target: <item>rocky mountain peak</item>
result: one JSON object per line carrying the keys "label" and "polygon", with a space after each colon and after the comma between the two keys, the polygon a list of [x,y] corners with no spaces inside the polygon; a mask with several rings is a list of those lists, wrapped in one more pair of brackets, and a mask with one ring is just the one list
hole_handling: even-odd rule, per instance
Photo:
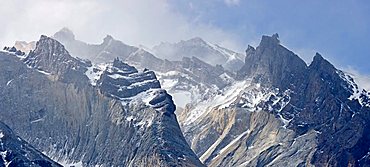
{"label": "rocky mountain peak", "polygon": [[195,45],[205,45],[208,43],[206,42],[201,38],[199,37],[195,37],[190,39],[186,41],[183,42]]}
{"label": "rocky mountain peak", "polygon": [[162,43],[158,45],[153,48],[153,52],[157,56],[162,59],[166,59],[172,61],[181,61],[183,57],[196,57],[205,62],[215,66],[218,64],[223,65],[224,68],[230,71],[235,71],[239,70],[243,63],[244,56],[241,54],[222,47],[218,45],[210,43],[206,41],[199,37],[197,37],[187,40],[183,40],[179,42],[175,43]]}
{"label": "rocky mountain peak", "polygon": [[246,57],[249,57],[254,55],[256,51],[257,50],[253,47],[249,45],[248,46],[248,47],[246,51]]}
{"label": "rocky mountain peak", "polygon": [[41,35],[39,40],[36,42],[36,46],[34,51],[43,50],[49,49],[49,51],[54,51],[52,52],[60,51],[60,53],[67,54],[68,54],[68,52],[61,43],[56,40],[45,35]]}
{"label": "rocky mountain peak", "polygon": [[104,43],[108,43],[112,41],[113,40],[115,39],[110,35],[106,35],[106,37],[104,37],[103,42]]}
{"label": "rocky mountain peak", "polygon": [[317,53],[316,53],[311,64],[309,66],[310,69],[325,70],[323,69],[329,70],[327,69],[335,70],[335,67],[328,61],[321,56],[321,54]]}
{"label": "rocky mountain peak", "polygon": [[253,81],[264,84],[269,84],[277,87],[284,88],[290,87],[287,85],[283,85],[293,80],[299,80],[299,78],[305,71],[307,67],[305,62],[301,59],[295,54],[291,51],[281,45],[277,34],[275,34],[271,36],[263,36],[259,46],[255,49],[252,47],[250,45],[246,51],[245,65],[237,72],[237,79],[242,80],[246,78],[253,78]]}
{"label": "rocky mountain peak", "polygon": [[35,50],[30,52],[30,54],[26,57],[25,62],[31,67],[47,70],[49,72],[53,71],[53,64],[57,63],[61,61],[67,62],[69,60],[74,59],[73,57],[69,55],[68,51],[65,49],[63,45],[56,40],[55,40],[44,35],[41,35],[39,41],[37,41],[36,45]]}
{"label": "rocky mountain peak", "polygon": [[[40,71],[40,72],[53,75],[57,79],[64,82],[71,83],[69,82],[77,83],[81,83],[82,86],[86,83],[80,81],[88,81],[84,73],[87,69],[86,68],[89,64],[71,56],[64,46],[56,40],[52,38],[42,35],[37,43],[34,51],[31,51],[23,61],[31,68],[34,68]],[[86,80],[82,80],[81,78],[86,78]]]}
{"label": "rocky mountain peak", "polygon": [[108,65],[106,69],[103,72],[100,78],[97,83],[101,90],[108,96],[121,100],[126,100],[131,97],[135,96],[150,89],[161,88],[159,81],[158,81],[154,72],[146,69],[144,71],[140,72],[134,67],[127,64],[116,58],[112,65]]}
{"label": "rocky mountain peak", "polygon": [[71,41],[75,40],[75,36],[73,32],[69,29],[65,27],[63,28],[54,34],[53,37],[54,38],[64,41]]}
{"label": "rocky mountain peak", "polygon": [[262,39],[260,43],[260,46],[268,47],[272,47],[280,44],[279,35],[276,33],[271,36],[268,36],[264,35],[263,34]]}
{"label": "rocky mountain peak", "polygon": [[110,35],[106,35],[102,43],[98,44],[89,44],[85,42],[75,39],[73,34],[71,30],[67,29],[63,29],[57,33],[52,37],[62,43],[67,49],[72,56],[90,60],[95,63],[100,63],[113,62],[114,58],[119,57],[122,59],[126,59],[129,55],[138,50],[137,47],[127,45],[120,41],[115,39]]}
{"label": "rocky mountain peak", "polygon": [[120,70],[121,72],[125,71],[126,75],[128,73],[136,73],[139,71],[134,67],[129,65],[120,60],[118,59],[120,58],[115,58],[113,62],[113,63],[112,67],[117,70]]}

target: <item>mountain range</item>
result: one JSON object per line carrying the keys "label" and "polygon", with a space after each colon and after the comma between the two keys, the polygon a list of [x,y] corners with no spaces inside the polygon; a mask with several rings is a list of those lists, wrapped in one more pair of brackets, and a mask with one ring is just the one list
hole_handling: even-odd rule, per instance
{"label": "mountain range", "polygon": [[[174,116],[175,106],[170,95],[161,88],[153,72],[149,71],[141,71],[116,59],[101,71],[93,67],[91,63],[72,57],[62,44],[48,36],[41,36],[34,49],[26,56],[22,57],[10,52],[1,52],[1,101],[1,120],[37,149],[43,152],[53,160],[70,164],[78,163],[87,166],[101,165],[106,166],[171,166],[175,165],[186,166],[203,166],[190,148],[182,134],[175,115]],[[96,81],[99,85],[94,85],[93,74],[102,76]]]}
{"label": "mountain range", "polygon": [[[174,43],[162,43],[152,48],[130,46],[107,35],[101,44],[90,44],[76,39],[71,30],[64,28],[50,37],[42,35],[37,42],[16,42],[15,47],[6,47],[0,54],[0,113],[0,118],[8,134],[12,134],[10,127],[21,140],[22,144],[15,140],[9,141],[15,143],[10,146],[27,145],[26,150],[31,150],[35,156],[23,158],[23,154],[17,154],[24,163],[40,162],[51,165],[81,164],[85,166],[296,166],[370,166],[370,93],[359,85],[350,74],[336,68],[317,52],[309,66],[296,54],[280,44],[279,35],[263,36],[257,47],[248,46],[244,55],[205,41],[198,37]],[[3,165],[11,161],[3,158]]]}

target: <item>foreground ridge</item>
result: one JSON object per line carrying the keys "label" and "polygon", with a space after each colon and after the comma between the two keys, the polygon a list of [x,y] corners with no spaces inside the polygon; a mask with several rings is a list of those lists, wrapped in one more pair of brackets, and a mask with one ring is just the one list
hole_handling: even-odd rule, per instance
{"label": "foreground ridge", "polygon": [[[17,56],[11,52],[0,52],[0,76],[1,98],[0,108],[1,114],[0,119],[9,125],[23,138],[36,148],[40,150],[53,159],[64,164],[81,164],[85,166],[93,166],[97,165],[110,166],[203,166],[186,142],[182,134],[174,113],[175,107],[171,97],[166,91],[161,89],[154,73],[149,71],[140,72],[118,60],[113,62],[101,71],[101,75],[97,80],[98,84],[94,85],[87,74],[89,70],[99,72],[91,62],[71,57],[62,44],[51,38],[42,36],[36,45],[35,49],[24,57]],[[132,90],[136,93],[122,95],[118,93],[118,87]],[[155,84],[149,84],[138,84],[148,80]],[[122,77],[126,80],[117,80],[111,76]],[[113,86],[114,82],[122,85]],[[130,81],[127,86],[124,81]]]}

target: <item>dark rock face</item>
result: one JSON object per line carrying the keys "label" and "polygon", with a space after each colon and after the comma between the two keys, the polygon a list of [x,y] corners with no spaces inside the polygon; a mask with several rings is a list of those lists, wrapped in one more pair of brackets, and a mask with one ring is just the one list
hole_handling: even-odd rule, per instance
{"label": "dark rock face", "polygon": [[[302,133],[307,129],[314,129],[320,132],[318,139],[319,143],[317,153],[316,151],[311,163],[319,165],[326,164],[333,166],[359,165],[368,163],[368,158],[362,158],[367,156],[370,147],[370,143],[366,142],[370,132],[367,128],[370,120],[369,114],[370,108],[360,104],[358,100],[350,100],[349,97],[353,94],[352,87],[358,85],[350,85],[342,78],[345,74],[338,70],[320,55],[316,54],[313,61],[309,67],[306,89],[299,95],[302,98],[297,98],[297,101],[292,101],[291,103],[301,109],[295,116],[290,127],[300,133]],[[303,122],[309,123],[303,127],[296,126]],[[286,109],[292,111],[292,109]]]}
{"label": "dark rock face", "polygon": [[369,137],[370,108],[366,106],[367,102],[367,93],[363,93],[358,99],[351,99],[350,97],[357,92],[352,91],[359,87],[355,84],[350,84],[353,79],[342,72],[338,70],[318,53],[315,56],[312,63],[307,67],[303,61],[292,52],[280,45],[277,36],[268,37],[264,36],[260,44],[255,51],[251,46],[247,50],[247,54],[245,64],[237,75],[239,79],[252,77],[254,82],[279,88],[284,91],[289,89],[292,93],[289,103],[281,112],[282,117],[287,120],[291,120],[287,128],[293,129],[298,135],[304,134],[310,130],[315,130],[319,132],[318,139],[318,148],[313,157],[310,163],[320,166],[324,165],[335,166],[358,166],[366,164],[369,162],[368,153],[370,146]]}
{"label": "dark rock face", "polygon": [[166,114],[170,116],[172,114],[174,114],[176,107],[173,102],[172,100],[172,96],[168,95],[165,90],[161,90],[161,91],[154,92],[156,93],[155,99],[154,97],[149,103],[155,109],[160,109]]}
{"label": "dark rock face", "polygon": [[246,60],[244,65],[237,73],[236,77],[237,81],[209,98],[200,102],[200,105],[193,108],[187,107],[183,113],[191,113],[186,116],[193,119],[185,119],[180,121],[187,141],[204,164],[211,166],[308,166],[312,165],[319,166],[369,166],[369,148],[369,128],[370,116],[369,92],[360,88],[350,76],[339,70],[317,53],[309,67],[298,56],[281,45],[276,34],[272,36],[263,36],[260,44],[256,49],[250,46],[246,51]]}
{"label": "dark rock face", "polygon": [[0,122],[0,157],[1,155],[0,162],[0,166],[19,166],[42,167],[53,167],[62,166],[57,163],[53,161],[34,148],[22,139],[16,136],[12,130],[6,125],[2,122]]}
{"label": "dark rock face", "polygon": [[36,47],[34,51],[30,52],[28,56],[24,60],[25,63],[31,67],[48,72],[52,72],[55,74],[62,74],[66,71],[71,69],[82,72],[86,71],[87,64],[85,64],[77,59],[71,56],[62,44],[55,40],[49,37],[42,35],[40,39],[36,44]]}
{"label": "dark rock face", "polygon": [[100,90],[107,94],[107,95],[118,99],[127,98],[135,96],[140,93],[150,89],[161,88],[160,84],[155,75],[153,71],[146,70],[139,73],[136,68],[120,61],[119,59],[115,59],[112,66],[107,68],[103,73],[98,83]]}
{"label": "dark rock face", "polygon": [[[58,161],[67,161],[67,163],[80,162],[86,166],[100,165],[105,166],[203,166],[186,142],[181,132],[174,113],[174,105],[172,99],[165,91],[158,89],[160,85],[156,83],[148,90],[144,87],[137,87],[138,91],[129,94],[130,98],[126,101],[121,101],[107,96],[108,89],[117,90],[116,87],[109,87],[105,90],[101,87],[94,87],[89,84],[89,78],[84,74],[87,62],[72,58],[60,43],[48,37],[42,37],[38,43],[36,49],[22,61],[17,57],[9,53],[0,52],[0,113],[0,120],[6,123],[23,138],[36,148]],[[101,78],[102,85],[116,82],[121,83],[129,83],[127,87],[135,87],[134,83],[140,83],[147,80],[155,80],[154,72],[147,71],[140,73],[133,67],[116,60],[111,67],[107,69]],[[119,82],[108,75],[117,75],[127,80]],[[64,78],[71,75],[71,71],[75,77],[67,82]],[[118,93],[113,90],[111,94]],[[112,79],[105,81],[108,77]]]}
{"label": "dark rock face", "polygon": [[298,56],[281,45],[277,34],[271,37],[267,36],[263,36],[259,46],[255,50],[253,47],[249,46],[246,52],[245,64],[237,73],[237,78],[240,79],[246,78],[253,77],[253,81],[257,83],[268,84],[285,89],[289,89],[293,85],[302,81],[302,79],[304,76],[304,72],[307,68],[305,62],[301,59]]}
{"label": "dark rock face", "polygon": [[55,40],[46,36],[42,35],[40,39],[36,44],[35,50],[30,52],[27,57],[23,60],[29,67],[34,68],[46,73],[50,73],[57,80],[67,83],[79,83],[78,86],[81,86],[88,83],[82,81],[87,81],[87,77],[83,74],[91,64],[81,61],[71,56],[67,50],[66,50],[62,44]]}

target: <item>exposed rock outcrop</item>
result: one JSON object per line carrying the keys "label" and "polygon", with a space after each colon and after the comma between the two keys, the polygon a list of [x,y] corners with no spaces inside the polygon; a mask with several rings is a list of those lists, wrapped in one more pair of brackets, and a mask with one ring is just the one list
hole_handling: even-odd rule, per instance
{"label": "exposed rock outcrop", "polygon": [[62,166],[53,161],[49,158],[34,148],[25,141],[19,137],[6,125],[0,121],[0,166],[19,166],[42,167],[60,167]]}

